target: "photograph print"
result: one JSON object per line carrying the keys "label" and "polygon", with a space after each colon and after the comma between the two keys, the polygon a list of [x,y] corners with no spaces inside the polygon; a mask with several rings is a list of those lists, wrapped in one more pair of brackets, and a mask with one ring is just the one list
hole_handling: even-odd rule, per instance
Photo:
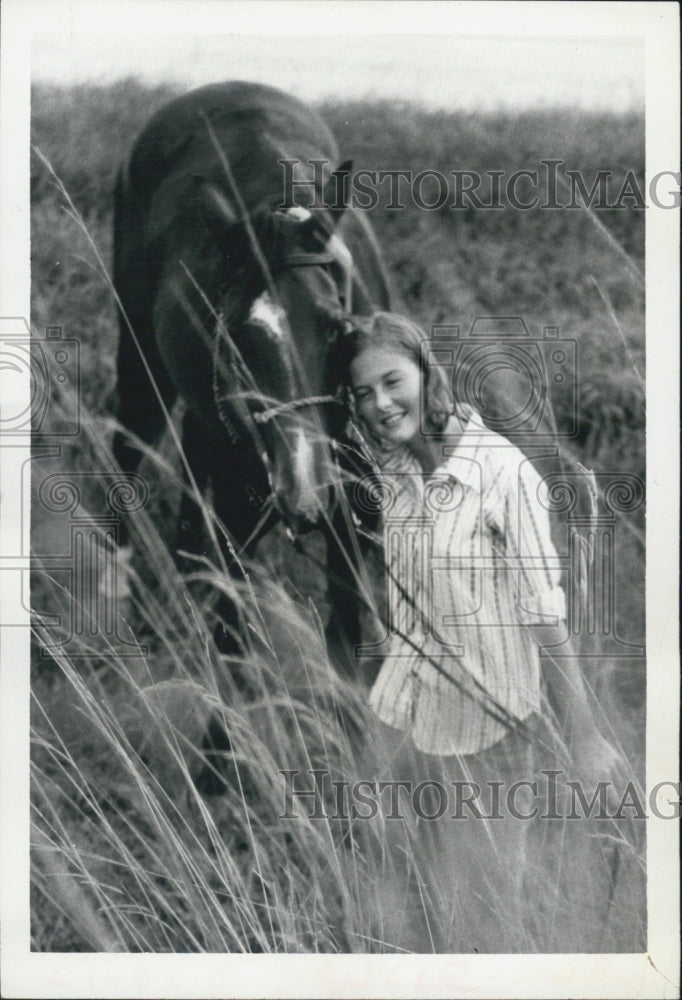
{"label": "photograph print", "polygon": [[[17,591],[2,632],[16,640],[30,621],[30,956],[209,955],[416,956],[427,962],[475,960],[469,980],[481,995],[495,955],[526,969],[543,996],[565,996],[561,978],[538,981],[531,956],[618,957],[644,973],[662,917],[651,871],[675,871],[654,846],[672,843],[679,798],[673,754],[661,754],[646,718],[676,702],[676,684],[652,650],[666,648],[646,594],[661,546],[648,550],[653,517],[675,514],[648,483],[647,440],[674,467],[652,431],[661,348],[651,348],[648,242],[680,205],[675,160],[648,159],[647,18],[673,21],[671,4],[619,20],[625,6],[517,4],[422,4],[422,17],[400,4],[226,3],[176,6],[165,24],[155,4],[77,4],[74,23],[48,15],[30,34],[30,310],[2,310],[4,366],[15,380],[30,376],[30,405],[5,414],[0,431],[23,519],[10,545]],[[673,950],[640,994],[652,997],[674,973]],[[663,910],[663,925],[677,927],[674,909]]]}

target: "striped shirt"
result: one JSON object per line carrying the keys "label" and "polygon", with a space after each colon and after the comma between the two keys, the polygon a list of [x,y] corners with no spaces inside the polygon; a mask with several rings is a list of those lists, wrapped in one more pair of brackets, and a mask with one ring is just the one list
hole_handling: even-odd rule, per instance
{"label": "striped shirt", "polygon": [[473,409],[463,407],[459,413],[465,427],[456,445],[435,472],[426,475],[408,447],[395,448],[381,463],[384,484],[392,496],[384,515],[388,607],[391,623],[388,650],[370,694],[370,706],[387,725],[409,732],[419,750],[440,755],[476,753],[497,743],[513,726],[540,708],[540,649],[527,625],[555,624],[566,615],[558,558],[551,539],[548,513],[537,498],[541,479],[529,460],[505,438],[486,429]]}

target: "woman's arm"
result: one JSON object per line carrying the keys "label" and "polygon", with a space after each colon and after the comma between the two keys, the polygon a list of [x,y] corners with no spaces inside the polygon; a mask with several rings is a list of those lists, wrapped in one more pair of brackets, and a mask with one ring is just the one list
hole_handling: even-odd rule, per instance
{"label": "woman's arm", "polygon": [[587,685],[580,659],[574,654],[567,636],[565,599],[561,583],[561,571],[558,556],[551,538],[549,515],[538,499],[539,475],[528,461],[519,466],[517,503],[510,506],[510,513],[516,523],[509,525],[509,532],[521,562],[528,560],[529,572],[520,571],[520,597],[523,611],[545,617],[546,624],[526,624],[542,653],[542,660],[548,698],[557,720],[563,740],[580,778],[590,783],[602,780],[616,780],[623,777],[623,758],[602,735],[603,721],[599,719],[598,706]]}

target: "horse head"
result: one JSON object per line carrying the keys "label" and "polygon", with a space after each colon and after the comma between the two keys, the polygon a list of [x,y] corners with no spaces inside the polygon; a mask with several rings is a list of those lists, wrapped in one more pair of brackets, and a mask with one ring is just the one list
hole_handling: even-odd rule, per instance
{"label": "horse head", "polygon": [[336,228],[342,212],[305,209],[295,205],[285,209],[268,205],[240,218],[216,184],[199,179],[198,188],[201,214],[223,255],[226,270],[216,318],[214,361],[214,394],[223,424],[233,439],[250,438],[261,457],[280,513],[291,528],[299,533],[319,525],[330,515],[335,496],[336,473],[331,443],[344,424],[344,409],[331,393],[334,382],[329,367],[330,347],[345,327],[345,318],[352,308],[353,261]]}

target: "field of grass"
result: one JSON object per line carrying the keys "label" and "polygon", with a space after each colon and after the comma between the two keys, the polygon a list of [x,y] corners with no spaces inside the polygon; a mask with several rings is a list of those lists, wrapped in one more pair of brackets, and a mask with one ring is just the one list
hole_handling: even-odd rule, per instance
{"label": "field of grass", "polygon": [[[292,556],[283,537],[270,543],[269,558],[280,566],[281,580],[250,566],[248,584],[238,588],[223,574],[217,554],[180,578],[168,548],[179,491],[173,443],[170,436],[145,458],[143,472],[152,493],[149,509],[135,516],[136,588],[115,642],[89,633],[44,657],[37,638],[32,680],[34,845],[32,916],[33,948],[42,951],[394,951],[411,946],[395,921],[401,866],[421,872],[430,864],[409,828],[390,852],[382,823],[282,819],[282,769],[324,768],[340,778],[359,773],[369,751],[359,749],[358,732],[373,732],[363,688],[336,677],[323,650],[324,584]],[[595,473],[644,475],[644,289],[644,211],[425,211],[410,203],[404,212],[386,212],[385,201],[369,213],[405,310],[424,325],[458,322],[466,330],[477,316],[522,316],[535,336],[548,324],[578,342],[580,435],[569,447]],[[105,88],[34,89],[32,197],[32,327],[61,324],[65,336],[80,340],[82,432],[56,456],[35,457],[33,494],[50,473],[96,473],[81,479],[83,508],[93,515],[101,504],[102,473],[111,469],[117,331],[113,296],[92,247],[110,267],[113,187],[116,171],[142,124],[173,92],[128,81]],[[422,111],[409,105],[347,104],[320,108],[337,137],[342,157],[353,157],[357,169],[536,170],[542,159],[560,159],[590,180],[600,168],[613,170],[615,192],[628,169],[644,178],[644,121],[636,116],[537,113],[484,115]],[[645,949],[643,844],[626,824],[612,824],[600,843],[599,880],[586,892],[583,874],[588,840],[556,837],[563,875],[536,857],[523,858],[528,893],[520,920],[507,920],[507,938],[482,933],[480,951],[634,951]],[[607,657],[585,659],[585,672],[613,738],[623,750],[633,780],[643,780],[645,680],[643,659]],[[618,518],[616,526],[616,615],[619,638],[640,645],[644,635],[644,507]],[[194,788],[206,720],[216,711],[223,717],[234,750],[227,794],[205,801]],[[209,594],[220,587],[233,591],[247,625],[251,646],[239,663],[227,663],[213,645]],[[34,548],[41,556],[69,550],[69,517],[34,504]],[[74,610],[65,575],[36,573],[32,603],[42,613]],[[146,643],[147,657],[125,657],[122,641]],[[557,424],[566,425],[570,400],[556,396]],[[564,903],[546,890],[561,883]]]}

